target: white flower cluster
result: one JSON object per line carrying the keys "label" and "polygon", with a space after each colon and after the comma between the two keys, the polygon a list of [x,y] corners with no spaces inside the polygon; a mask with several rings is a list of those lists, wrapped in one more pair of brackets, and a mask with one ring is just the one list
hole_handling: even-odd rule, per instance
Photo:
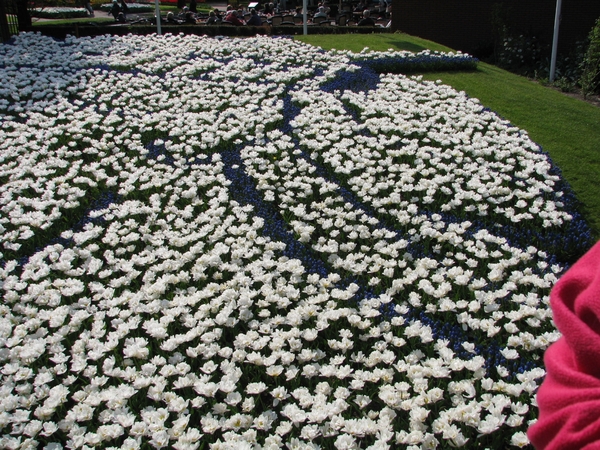
{"label": "white flower cluster", "polygon": [[49,18],[68,18],[83,17],[87,17],[89,13],[85,8],[71,7],[43,7],[41,8],[33,8],[30,12],[32,17]]}
{"label": "white flower cluster", "polygon": [[0,434],[1,448],[200,448],[301,448],[370,449],[461,447],[477,442],[489,448],[527,447],[525,431],[535,416],[534,394],[544,373],[540,354],[558,338],[548,306],[548,293],[563,267],[542,250],[503,232],[503,225],[516,223],[528,229],[558,229],[571,218],[561,201],[547,160],[525,134],[449,87],[399,75],[382,75],[375,88],[363,90],[323,89],[341,73],[361,73],[352,54],[324,51],[283,38],[218,39],[195,36],[134,36],[55,40],[24,32],[11,44],[0,47]]}
{"label": "white flower cluster", "polygon": [[[45,7],[31,9],[31,13],[33,17],[48,18],[54,19],[67,18],[88,17],[89,13],[88,10],[82,7],[50,6],[43,6]],[[131,14],[152,11],[154,10],[154,5],[147,3],[128,3],[128,13]],[[100,4],[100,9],[105,12],[109,12],[112,6],[112,3],[106,3],[101,5]]]}

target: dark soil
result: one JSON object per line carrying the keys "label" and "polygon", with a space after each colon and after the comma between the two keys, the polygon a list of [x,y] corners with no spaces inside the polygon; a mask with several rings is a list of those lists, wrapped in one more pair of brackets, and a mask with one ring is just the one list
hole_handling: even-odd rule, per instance
{"label": "dark soil", "polygon": [[584,101],[597,107],[600,107],[600,95],[597,94],[589,95],[585,98],[579,89],[573,90],[575,91],[565,92],[557,88],[553,88],[558,91],[563,93],[564,95]]}

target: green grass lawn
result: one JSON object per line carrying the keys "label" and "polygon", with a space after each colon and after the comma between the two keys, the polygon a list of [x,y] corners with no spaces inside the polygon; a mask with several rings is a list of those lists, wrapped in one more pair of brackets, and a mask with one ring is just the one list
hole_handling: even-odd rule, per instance
{"label": "green grass lawn", "polygon": [[[485,63],[481,63],[475,72],[425,74],[424,78],[431,80],[439,79],[474,98],[478,98],[482,104],[529,133],[530,137],[546,151],[561,170],[565,179],[572,187],[582,205],[581,210],[592,227],[596,239],[600,239],[600,108],[583,101],[569,97],[553,89]],[[380,51],[390,49],[416,51],[427,49],[449,51],[449,49],[433,42],[403,34],[396,33],[385,35],[316,35],[300,36],[296,39],[327,49],[341,49],[359,51],[366,47]]]}

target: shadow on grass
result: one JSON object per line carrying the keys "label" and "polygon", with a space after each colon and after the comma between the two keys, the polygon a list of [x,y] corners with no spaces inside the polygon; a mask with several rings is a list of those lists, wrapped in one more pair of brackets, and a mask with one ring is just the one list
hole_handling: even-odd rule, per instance
{"label": "shadow on grass", "polygon": [[394,46],[396,48],[417,53],[418,53],[424,50],[428,50],[426,46],[419,45],[409,41],[401,39],[389,39],[389,44]]}

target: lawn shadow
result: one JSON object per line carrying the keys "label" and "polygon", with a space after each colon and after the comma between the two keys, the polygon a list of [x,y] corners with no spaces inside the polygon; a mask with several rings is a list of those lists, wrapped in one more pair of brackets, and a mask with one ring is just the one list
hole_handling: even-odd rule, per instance
{"label": "lawn shadow", "polygon": [[423,51],[428,49],[428,47],[416,44],[407,40],[399,39],[390,39],[388,44],[392,45],[399,50],[404,50],[416,53]]}

